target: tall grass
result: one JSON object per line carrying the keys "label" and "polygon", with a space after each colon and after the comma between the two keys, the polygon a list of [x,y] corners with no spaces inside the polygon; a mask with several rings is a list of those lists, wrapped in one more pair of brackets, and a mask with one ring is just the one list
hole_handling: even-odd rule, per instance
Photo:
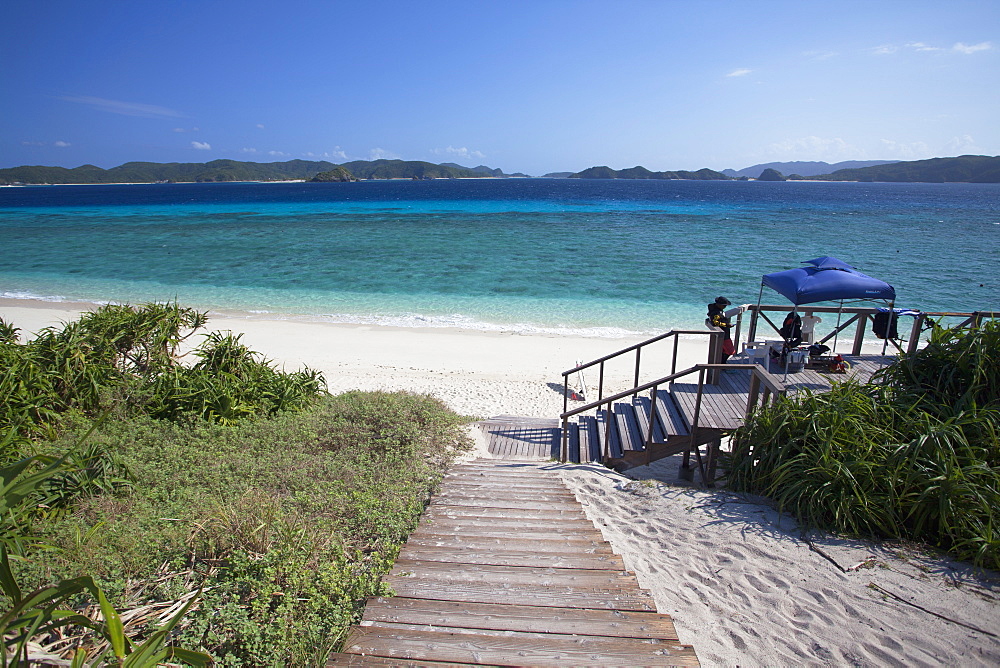
{"label": "tall grass", "polygon": [[824,394],[802,394],[757,411],[735,435],[728,482],[736,489],[769,495],[805,523],[847,534],[914,539],[947,549],[957,556],[997,570],[1000,564],[1000,323],[991,322],[975,330],[938,330],[927,347],[902,358],[876,376],[871,384],[843,383]]}

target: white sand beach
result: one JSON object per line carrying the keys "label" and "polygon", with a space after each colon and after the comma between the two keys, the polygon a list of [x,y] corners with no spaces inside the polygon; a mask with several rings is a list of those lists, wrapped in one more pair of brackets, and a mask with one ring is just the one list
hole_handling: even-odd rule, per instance
{"label": "white sand beach", "polygon": [[[693,644],[704,666],[890,665],[1000,666],[1000,576],[902,545],[875,544],[820,535],[805,536],[790,517],[780,514],[763,499],[745,497],[723,490],[704,490],[677,483],[675,457],[621,474],[599,467],[555,465],[616,551],[654,597],[661,612],[672,614],[682,642]],[[502,334],[444,329],[388,328],[213,314],[208,329],[244,332],[244,342],[289,370],[307,366],[323,371],[332,393],[358,389],[404,390],[435,395],[461,414],[480,418],[501,415],[556,417],[562,411],[561,371],[630,345],[635,340]],[[0,300],[0,316],[28,333],[75,318],[86,305]],[[670,345],[643,354],[644,380],[666,374]],[[607,370],[606,392],[631,386],[633,357]],[[692,339],[680,341],[679,370],[705,360],[705,343]],[[596,373],[586,383],[596,387]]]}

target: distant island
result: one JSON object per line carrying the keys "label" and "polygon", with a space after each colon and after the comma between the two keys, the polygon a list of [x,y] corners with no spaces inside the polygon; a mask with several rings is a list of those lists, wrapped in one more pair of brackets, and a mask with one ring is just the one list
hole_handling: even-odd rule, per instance
{"label": "distant island", "polygon": [[[209,182],[273,181],[312,180],[322,173],[328,175],[320,181],[372,179],[493,178],[505,178],[526,175],[518,174],[507,175],[500,170],[482,166],[469,169],[453,163],[438,165],[429,162],[394,160],[354,161],[339,165],[325,161],[294,160],[282,162],[262,163],[227,160],[217,160],[205,163],[170,163],[130,162],[108,169],[88,165],[72,168],[45,166],[24,166],[0,169],[0,184],[100,184],[129,183]],[[337,169],[345,169],[350,178],[334,178],[332,174],[342,174]]]}
{"label": "distant island", "polygon": [[[372,161],[359,160],[338,164],[325,161],[292,160],[284,162],[262,163],[220,160],[203,163],[170,163],[130,162],[107,170],[89,164],[74,168],[47,166],[24,166],[0,169],[0,185],[152,183],[189,182],[290,181],[340,182],[387,179],[451,179],[528,177],[522,173],[506,174],[501,170],[482,165],[470,168],[453,163],[434,164],[429,162],[379,159]],[[546,174],[545,178],[599,179],[692,180],[708,180],[755,179],[763,181],[806,180],[880,182],[943,182],[1000,183],[1000,157],[965,155],[963,156],[903,162],[876,161],[828,163],[815,162],[768,163],[736,171],[719,172],[709,169],[655,172],[640,166],[619,170],[597,165],[578,172],[554,172]],[[815,172],[824,165],[828,167],[849,166],[826,173]]]}
{"label": "distant island", "polygon": [[621,170],[614,170],[605,166],[596,166],[570,175],[566,178],[595,179],[640,179],[673,180],[683,179],[690,180],[729,180],[729,177],[721,173],[706,168],[696,171],[674,171],[654,172],[640,166]]}
{"label": "distant island", "polygon": [[844,161],[831,164],[823,161],[801,161],[764,163],[755,165],[738,170],[724,169],[722,173],[733,178],[746,177],[757,180],[765,170],[770,169],[785,175],[791,175],[796,174],[802,177],[810,177],[820,175],[826,175],[842,169],[853,169],[890,164],[899,161],[872,160],[874,161]]}
{"label": "distant island", "polygon": [[[874,165],[865,167],[840,169],[828,174],[802,174],[811,170],[804,168],[818,163],[774,163],[770,164],[794,166],[801,171],[785,176],[775,167],[759,165],[752,169],[756,171],[755,179],[762,181],[785,181],[808,180],[833,181],[942,183],[949,182],[986,183],[1000,183],[1000,157],[966,155],[955,157],[903,162],[874,161]],[[713,170],[653,172],[641,166],[620,170],[615,170],[605,166],[597,166],[569,175],[569,178],[606,179],[668,179],[729,180],[734,177]],[[745,180],[751,178],[743,174],[737,178]]]}
{"label": "distant island", "polygon": [[963,156],[894,163],[857,169],[841,169],[830,174],[810,177],[817,180],[830,181],[893,182],[914,182],[937,183],[957,182],[978,183],[1000,183],[1000,157],[965,155]]}

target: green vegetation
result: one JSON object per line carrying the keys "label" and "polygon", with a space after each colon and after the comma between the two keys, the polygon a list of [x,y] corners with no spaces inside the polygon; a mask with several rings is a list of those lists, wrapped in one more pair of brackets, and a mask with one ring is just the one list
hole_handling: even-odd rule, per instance
{"label": "green vegetation", "polygon": [[358,180],[355,176],[342,166],[338,166],[332,170],[320,173],[309,180],[312,182],[353,182]]}
{"label": "green vegetation", "polygon": [[488,168],[478,168],[472,169],[461,167],[452,163],[439,165],[422,161],[410,161],[381,159],[373,161],[356,161],[345,163],[342,166],[360,179],[427,179],[450,178],[479,178],[503,175],[503,172],[496,173]]}
{"label": "green vegetation", "polygon": [[965,155],[963,156],[894,163],[855,169],[842,169],[826,175],[811,177],[820,180],[839,181],[884,182],[921,182],[934,183],[957,182],[984,183],[1000,183],[1000,157]]}
{"label": "green vegetation", "polygon": [[193,182],[223,182],[304,180],[335,167],[333,162],[294,160],[284,162],[264,163],[245,162],[230,160],[216,160],[206,163],[167,163],[131,162],[105,170],[92,165],[86,165],[72,169],[59,167],[29,166],[0,169],[0,184],[24,183],[29,184],[114,183]]}
{"label": "green vegetation", "polygon": [[786,179],[782,173],[772,168],[766,168],[757,178],[758,181],[785,181]]}
{"label": "green vegetation", "polygon": [[622,170],[614,170],[605,166],[599,166],[590,168],[574,174],[570,174],[567,178],[596,179],[641,179],[674,180],[680,179],[693,180],[728,180],[731,178],[721,173],[708,169],[702,169],[694,172],[681,170],[677,171],[654,172],[640,166]]}
{"label": "green vegetation", "polygon": [[728,483],[735,489],[768,495],[809,525],[853,535],[912,539],[934,545],[982,566],[1000,570],[1000,321],[990,321],[979,328],[962,330],[936,329],[926,347],[880,371],[871,384],[843,383],[828,393],[783,399],[756,413],[735,436]]}
{"label": "green vegetation", "polygon": [[72,184],[187,182],[224,182],[310,180],[322,174],[343,170],[360,179],[417,178],[474,178],[507,176],[500,170],[486,167],[466,168],[450,163],[436,165],[429,162],[393,160],[356,161],[338,165],[325,161],[292,160],[283,162],[261,163],[226,160],[217,160],[206,163],[167,163],[131,162],[105,170],[90,164],[71,169],[46,166],[28,166],[0,169],[0,184]]}
{"label": "green vegetation", "polygon": [[405,394],[351,393],[332,398],[322,391],[323,379],[313,371],[280,373],[229,333],[208,333],[185,365],[178,361],[192,334],[205,325],[205,315],[171,304],[111,306],[20,345],[14,325],[0,322],[5,374],[0,393],[5,412],[0,447],[4,457],[0,579],[5,613],[0,620],[8,651],[38,658],[43,651],[87,664],[150,665],[166,660],[197,665],[211,655],[219,666],[320,665],[355,620],[367,596],[385,593],[380,582],[418,518],[449,459],[466,444],[461,418],[430,397]]}

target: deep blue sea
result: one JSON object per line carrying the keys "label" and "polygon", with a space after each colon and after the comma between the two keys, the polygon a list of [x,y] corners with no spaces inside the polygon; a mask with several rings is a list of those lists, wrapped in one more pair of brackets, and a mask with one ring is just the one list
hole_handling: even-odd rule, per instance
{"label": "deep blue sea", "polygon": [[[736,303],[757,302],[762,274],[794,267],[815,256],[833,255],[896,287],[897,305],[924,310],[1000,310],[1000,185],[513,179],[505,180],[378,181],[347,184],[275,183],[0,187],[0,243],[5,261],[0,272],[0,297],[93,302],[167,300],[201,308],[343,322],[414,326],[457,326],[487,330],[561,332],[606,336],[658,332],[677,327],[702,327],[706,303],[723,294]],[[765,291],[763,302],[784,304],[782,296]]]}

